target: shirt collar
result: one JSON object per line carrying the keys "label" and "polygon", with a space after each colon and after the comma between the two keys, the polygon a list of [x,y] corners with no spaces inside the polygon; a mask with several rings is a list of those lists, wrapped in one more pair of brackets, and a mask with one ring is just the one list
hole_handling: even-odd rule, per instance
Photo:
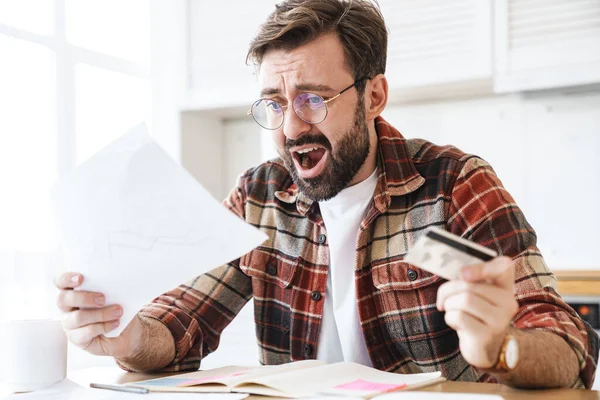
{"label": "shirt collar", "polygon": [[[389,206],[393,196],[402,196],[412,192],[420,187],[426,181],[416,169],[408,150],[406,139],[393,127],[381,117],[376,117],[375,123],[378,139],[378,150],[377,173],[378,179],[373,198],[374,206],[379,213],[384,212]],[[290,204],[295,203],[299,213],[305,216],[315,202],[298,189],[300,188],[294,183],[287,189],[275,192],[275,197],[281,201]],[[370,220],[369,215],[377,212],[370,208],[365,219]]]}

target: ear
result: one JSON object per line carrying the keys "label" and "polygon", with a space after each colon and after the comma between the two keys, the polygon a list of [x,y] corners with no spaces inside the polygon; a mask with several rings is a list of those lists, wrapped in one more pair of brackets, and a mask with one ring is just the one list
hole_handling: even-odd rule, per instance
{"label": "ear", "polygon": [[367,121],[373,120],[382,113],[386,106],[388,98],[388,85],[386,77],[382,74],[378,74],[367,82],[367,85],[365,91],[365,97],[366,117]]}

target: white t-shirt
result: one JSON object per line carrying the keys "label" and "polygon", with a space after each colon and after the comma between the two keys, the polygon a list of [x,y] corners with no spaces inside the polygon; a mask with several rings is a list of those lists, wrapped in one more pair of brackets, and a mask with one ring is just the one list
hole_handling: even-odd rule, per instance
{"label": "white t-shirt", "polygon": [[319,202],[321,212],[327,233],[330,253],[330,259],[326,293],[324,297],[323,317],[319,339],[317,359],[330,363],[342,361],[349,361],[358,363],[368,366],[372,366],[360,324],[357,305],[355,280],[356,248],[357,237],[360,225],[366,209],[372,198],[377,182],[376,170],[371,176],[356,185],[346,188],[330,200]]}

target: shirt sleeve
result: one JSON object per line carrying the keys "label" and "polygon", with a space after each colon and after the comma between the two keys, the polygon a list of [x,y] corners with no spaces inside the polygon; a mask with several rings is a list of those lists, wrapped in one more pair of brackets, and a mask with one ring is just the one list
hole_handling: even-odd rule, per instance
{"label": "shirt sleeve", "polygon": [[494,250],[499,254],[511,257],[515,264],[515,294],[520,308],[511,322],[516,329],[531,329],[551,332],[563,338],[574,351],[579,362],[580,370],[579,378],[572,386],[590,388],[593,383],[598,359],[598,335],[561,297],[556,290],[556,278],[547,266],[536,244],[536,235],[512,197],[506,190],[489,164],[477,157],[471,157],[466,161],[455,182],[449,207],[448,228],[451,232],[474,241]]}
{"label": "shirt sleeve", "polygon": [[[175,344],[175,359],[162,370],[167,371],[195,370],[199,368],[201,359],[217,349],[222,331],[233,319],[252,296],[251,278],[242,272],[239,267],[239,259],[214,269],[160,296],[141,309],[139,314],[144,317],[153,318],[163,323],[172,334]],[[223,202],[224,206],[244,220],[245,195],[243,174],[239,179],[237,185]]]}

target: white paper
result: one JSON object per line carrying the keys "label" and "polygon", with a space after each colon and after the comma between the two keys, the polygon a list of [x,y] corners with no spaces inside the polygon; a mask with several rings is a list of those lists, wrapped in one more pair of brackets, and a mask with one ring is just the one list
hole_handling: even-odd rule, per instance
{"label": "white paper", "polygon": [[50,400],[112,400],[119,399],[158,400],[188,400],[195,399],[200,400],[204,399],[219,400],[241,400],[249,396],[247,394],[229,393],[176,393],[154,393],[144,394],[128,393],[102,389],[94,389],[80,386],[73,382],[67,379],[47,389],[37,391],[29,393],[17,394],[4,398],[12,400],[35,400],[39,399]]}
{"label": "white paper", "polygon": [[120,304],[124,311],[119,327],[105,336],[114,337],[121,333],[142,306],[161,294],[205,272],[245,254],[266,240],[266,235],[237,217],[218,202],[186,171],[173,160],[150,138],[145,125],[140,125],[102,150],[70,174],[59,179],[52,191],[52,200],[62,246],[69,270],[84,274],[84,282],[78,289],[105,293],[107,304]]}

